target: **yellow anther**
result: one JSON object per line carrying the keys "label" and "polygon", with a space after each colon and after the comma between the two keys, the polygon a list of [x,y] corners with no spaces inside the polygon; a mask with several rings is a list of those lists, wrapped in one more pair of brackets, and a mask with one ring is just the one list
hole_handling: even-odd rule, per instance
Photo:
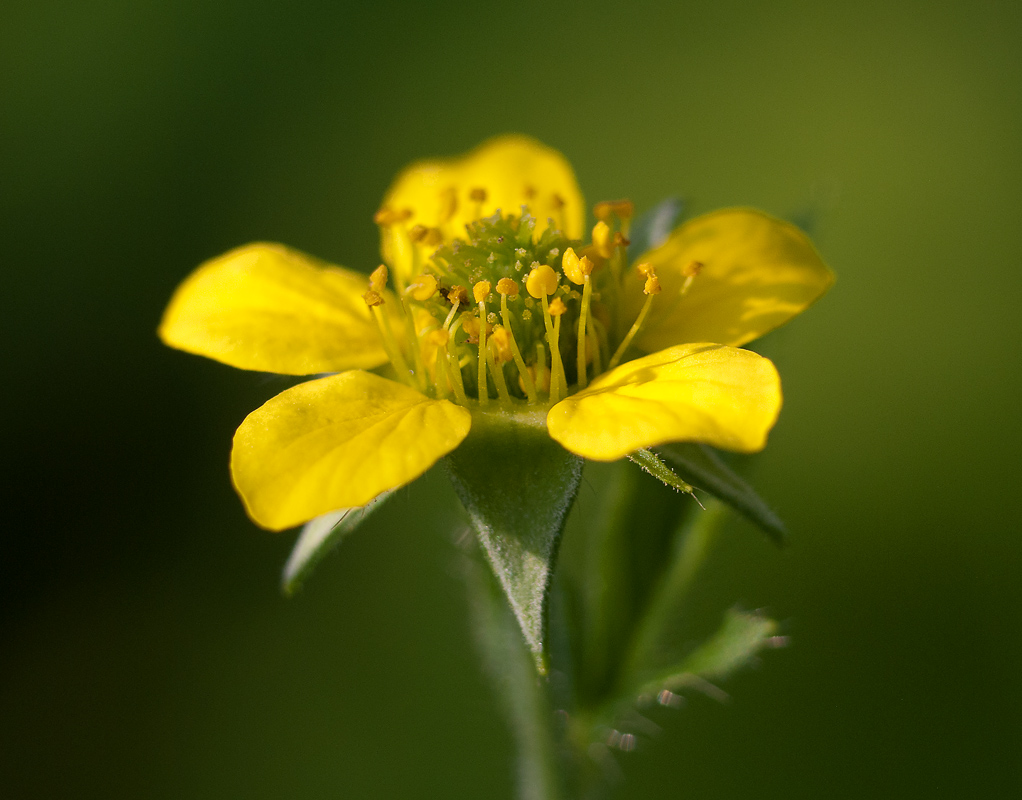
{"label": "yellow anther", "polygon": [[439,214],[438,225],[444,224],[450,220],[456,212],[457,208],[457,190],[453,187],[446,187],[440,194],[441,200]]}
{"label": "yellow anther", "polygon": [[563,302],[559,296],[549,303],[548,311],[551,316],[558,317],[567,312],[567,307]]}
{"label": "yellow anther", "polygon": [[384,301],[383,297],[376,291],[369,289],[362,296],[367,306],[371,308],[377,306],[382,305]]}
{"label": "yellow anther", "polygon": [[589,256],[582,256],[579,262],[579,268],[583,276],[589,276],[592,272],[595,266],[592,260],[587,257]]}
{"label": "yellow anther", "polygon": [[487,198],[487,192],[485,188],[479,187],[475,187],[470,190],[469,197],[472,201],[479,203],[485,202]]}
{"label": "yellow anther", "polygon": [[438,285],[436,278],[432,275],[428,274],[422,274],[416,278],[409,285],[406,291],[414,300],[421,302],[426,301],[436,293]]}
{"label": "yellow anther", "polygon": [[597,203],[594,209],[594,215],[600,220],[607,221],[613,216],[617,216],[619,219],[626,220],[631,218],[634,213],[634,206],[631,201],[624,199],[617,201],[604,201]]}
{"label": "yellow anther", "polygon": [[386,266],[381,264],[370,275],[370,289],[377,293],[382,293],[386,287],[388,278],[388,270]]}
{"label": "yellow anther", "polygon": [[530,271],[526,279],[526,288],[529,294],[534,298],[539,299],[550,295],[556,290],[559,282],[556,274],[552,268],[548,265],[538,265]]}
{"label": "yellow anther", "polygon": [[700,273],[704,266],[703,262],[696,261],[692,261],[682,269],[683,276],[687,278],[694,278]]}
{"label": "yellow anther", "polygon": [[492,287],[490,282],[484,280],[476,283],[473,288],[473,295],[477,303],[485,302],[486,298],[490,294]]}
{"label": "yellow anther", "polygon": [[497,363],[505,363],[511,361],[514,356],[511,344],[511,337],[507,329],[501,326],[496,326],[488,340],[489,345],[493,352],[494,358]]}
{"label": "yellow anther", "polygon": [[658,279],[655,273],[651,272],[646,278],[643,291],[648,295],[653,295],[661,292],[661,287]]}
{"label": "yellow anther", "polygon": [[426,337],[428,343],[438,348],[446,346],[449,339],[449,333],[447,330],[438,329],[429,332]]}
{"label": "yellow anther", "polygon": [[501,278],[497,283],[497,292],[502,295],[513,297],[517,296],[520,290],[518,285],[514,280],[507,278]]}
{"label": "yellow anther", "polygon": [[457,285],[452,285],[447,293],[447,299],[452,305],[460,303],[465,303],[467,300],[467,291],[463,286]]}
{"label": "yellow anther", "polygon": [[584,275],[580,267],[580,260],[572,248],[570,247],[566,249],[562,259],[562,270],[567,278],[572,282],[579,285],[584,284]]}
{"label": "yellow anther", "polygon": [[594,227],[592,231],[592,242],[599,255],[604,258],[610,258],[613,252],[612,237],[611,230],[607,224],[601,220]]}
{"label": "yellow anther", "polygon": [[[461,327],[469,335],[469,343],[474,344],[477,342],[480,336],[480,321],[478,317],[473,314],[463,314],[461,318],[462,322]],[[489,336],[492,326],[488,323],[484,322],[485,326],[485,335]]]}
{"label": "yellow anther", "polygon": [[439,228],[426,226],[419,224],[412,227],[409,231],[409,237],[412,241],[428,247],[435,247],[439,245],[443,242],[443,233]]}
{"label": "yellow anther", "polygon": [[631,243],[629,239],[624,236],[620,231],[614,232],[613,242],[615,246],[622,246],[627,247]]}
{"label": "yellow anther", "polygon": [[636,271],[644,278],[648,277],[649,275],[654,273],[654,266],[646,262],[642,262],[635,266]]}
{"label": "yellow anther", "polygon": [[384,226],[389,226],[409,219],[413,213],[411,209],[406,208],[399,210],[395,210],[385,205],[374,214],[374,222],[379,225]]}

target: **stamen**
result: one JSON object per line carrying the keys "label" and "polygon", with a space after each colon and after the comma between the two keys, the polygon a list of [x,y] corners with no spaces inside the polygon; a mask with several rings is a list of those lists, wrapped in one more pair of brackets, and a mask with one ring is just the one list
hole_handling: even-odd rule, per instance
{"label": "stamen", "polygon": [[500,399],[509,406],[512,402],[507,388],[502,365],[511,359],[509,347],[509,339],[506,329],[497,326],[494,330],[490,340],[490,345],[487,351],[487,358]]}
{"label": "stamen", "polygon": [[384,347],[385,352],[398,373],[399,377],[412,388],[416,388],[412,374],[395,340],[387,317],[383,312],[381,308],[385,301],[379,292],[371,288],[362,297],[370,308]]}
{"label": "stamen", "polygon": [[461,324],[463,317],[459,317],[454,323],[450,330],[450,336],[447,343],[448,361],[448,372],[457,402],[462,405],[467,405],[467,398],[464,387],[459,358],[457,353],[456,336],[457,330]]}
{"label": "stamen", "polygon": [[681,295],[685,294],[694,280],[700,273],[705,265],[701,262],[697,261],[693,261],[683,268],[682,273],[686,279],[680,291]]}
{"label": "stamen", "polygon": [[485,301],[491,290],[491,284],[487,281],[480,281],[473,286],[473,295],[478,305],[479,310],[478,359],[478,387],[479,401],[481,405],[486,405],[489,399],[486,375],[486,326],[487,328]]}
{"label": "stamen", "polygon": [[535,379],[537,387],[543,391],[549,393],[550,389],[550,376],[546,364],[546,351],[542,342],[536,342],[536,374]]}
{"label": "stamen", "polygon": [[429,274],[422,274],[417,277],[408,286],[406,290],[407,294],[411,295],[416,301],[423,302],[432,297],[437,291],[438,283],[435,277]]}
{"label": "stamen", "polygon": [[[526,279],[526,288],[531,296],[541,301],[548,344],[551,348],[551,400],[556,403],[559,398],[559,384],[563,377],[563,368],[557,343],[554,337],[554,329],[547,297],[556,291],[559,282],[553,269],[548,265],[543,265],[536,263]],[[563,307],[563,303],[557,298],[558,303]]]}
{"label": "stamen", "polygon": [[483,218],[482,207],[487,198],[487,192],[485,188],[480,187],[476,187],[470,190],[469,197],[476,205],[476,211],[475,215],[477,219]]}
{"label": "stamen", "polygon": [[661,291],[661,287],[653,266],[647,263],[640,263],[636,268],[640,275],[645,277],[644,293],[647,295],[646,300],[635,321],[610,360],[607,369],[611,370],[616,366],[641,327],[649,311],[653,297]]}
{"label": "stamen", "polygon": [[514,280],[503,278],[497,282],[497,290],[501,297],[501,317],[503,324],[503,329],[508,335],[510,348],[518,371],[523,390],[526,394],[530,403],[537,402],[536,390],[531,376],[526,366],[514,336],[510,321],[510,316],[507,304],[507,296],[517,296],[519,292],[518,284]]}
{"label": "stamen", "polygon": [[580,388],[585,388],[587,384],[586,333],[587,318],[591,299],[592,290],[590,276],[594,266],[593,262],[584,255],[580,260],[573,249],[569,247],[562,258],[562,270],[572,283],[583,285],[583,293],[581,302],[577,336],[577,383]]}
{"label": "stamen", "polygon": [[441,202],[437,225],[443,225],[452,219],[457,209],[457,191],[453,186],[449,186],[440,192]]}
{"label": "stamen", "polygon": [[447,368],[447,344],[450,338],[448,330],[431,330],[427,336],[428,343],[435,346],[434,369],[434,380],[437,391],[437,396],[441,399],[446,399],[451,384]]}
{"label": "stamen", "polygon": [[548,304],[547,299],[544,295],[541,299],[546,317],[553,320],[553,329],[551,333],[548,329],[548,341],[551,347],[552,379],[550,399],[554,403],[558,402],[562,392],[567,392],[566,378],[559,348],[559,339],[561,316],[566,312],[567,308],[560,297],[555,297],[553,301]]}
{"label": "stamen", "polygon": [[604,258],[609,259],[613,253],[612,236],[611,230],[607,223],[601,220],[594,227],[592,231],[592,241],[599,255]]}

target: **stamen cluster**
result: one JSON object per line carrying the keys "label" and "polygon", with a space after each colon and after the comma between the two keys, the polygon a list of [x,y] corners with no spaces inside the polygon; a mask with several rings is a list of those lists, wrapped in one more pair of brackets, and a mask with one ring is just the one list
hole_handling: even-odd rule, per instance
{"label": "stamen cluster", "polygon": [[[420,225],[406,226],[409,215],[382,208],[375,220],[392,234],[399,233],[412,249],[415,274],[407,283],[397,282],[405,345],[400,344],[380,306],[385,302],[386,266],[373,273],[365,299],[372,310],[393,364],[402,379],[429,395],[485,405],[496,397],[501,404],[529,403],[552,404],[567,396],[570,387],[584,388],[589,380],[617,363],[641,324],[660,285],[651,265],[637,266],[648,296],[642,312],[627,333],[619,329],[619,290],[626,264],[627,232],[633,209],[628,201],[597,204],[598,221],[589,244],[567,238],[553,221],[537,235],[537,221],[523,205],[520,214],[495,213],[467,224],[465,237],[446,242],[439,229]],[[478,189],[480,204],[486,193]]]}

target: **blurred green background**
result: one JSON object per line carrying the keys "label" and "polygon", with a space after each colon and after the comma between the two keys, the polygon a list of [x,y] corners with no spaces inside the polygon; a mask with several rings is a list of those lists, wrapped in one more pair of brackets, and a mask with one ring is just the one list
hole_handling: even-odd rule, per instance
{"label": "blurred green background", "polygon": [[6,0],[0,12],[0,230],[2,234],[3,524],[0,593],[0,780],[4,797],[511,797],[511,743],[473,650],[452,538],[461,520],[445,476],[435,472],[402,493],[327,561],[297,600],[281,599],[277,578],[293,536],[267,534],[248,522],[228,483],[227,452],[239,420],[284,385],[163,348],[153,332],[172,289],[198,262],[252,239],[276,240],[360,270],[377,264],[377,234],[370,218],[395,171],[417,157],[458,153],[501,131],[529,132],[569,156],[589,201],[628,196],[642,209],[675,192],[695,211],[746,203],[783,216],[818,209],[817,244],[840,278],[832,292],[770,342],[785,383],[786,407],[753,480],[793,529],[792,546],[776,551],[748,524],[734,520],[710,568],[722,602],[769,609],[793,641],[727,686],[730,704],[694,697],[657,739],[622,757],[622,797],[1012,798],[1022,791],[1022,533],[1019,529],[1019,354],[1022,271],[1022,16],[1017,2],[471,3],[187,2]]}

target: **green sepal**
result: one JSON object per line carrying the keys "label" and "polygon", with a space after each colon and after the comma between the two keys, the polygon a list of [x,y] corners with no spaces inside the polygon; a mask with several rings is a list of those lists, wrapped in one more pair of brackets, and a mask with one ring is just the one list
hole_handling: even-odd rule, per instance
{"label": "green sepal", "polygon": [[365,506],[334,511],[311,520],[302,529],[283,570],[281,586],[283,593],[287,596],[293,596],[319,562],[349,534],[353,531],[393,493],[387,490]]}
{"label": "green sepal", "polygon": [[670,197],[649,209],[633,221],[629,230],[630,242],[627,249],[628,262],[633,261],[646,252],[659,246],[666,240],[676,225],[684,209],[684,203],[680,198]]}
{"label": "green sepal", "polygon": [[758,613],[729,609],[720,628],[692,652],[675,668],[665,670],[645,684],[638,694],[655,695],[664,689],[675,691],[689,687],[703,688],[703,681],[723,680],[750,663],[761,650],[776,646],[777,622]]}
{"label": "green sepal", "polygon": [[506,596],[541,673],[547,670],[546,623],[547,600],[552,572],[566,517],[577,493],[581,475],[582,459],[568,452],[548,436],[545,425],[545,411],[522,413],[474,410],[470,435],[445,460],[453,484],[469,516],[483,549]]}
{"label": "green sepal", "polygon": [[787,529],[780,519],[746,482],[731,470],[712,449],[704,445],[695,443],[673,443],[657,447],[658,451],[678,472],[684,480],[710,493],[739,512],[762,529],[778,544],[783,544],[787,536]]}
{"label": "green sepal", "polygon": [[676,490],[690,495],[698,502],[691,485],[682,480],[678,475],[653,452],[648,449],[641,449],[628,455],[629,460],[641,467],[644,471]]}

